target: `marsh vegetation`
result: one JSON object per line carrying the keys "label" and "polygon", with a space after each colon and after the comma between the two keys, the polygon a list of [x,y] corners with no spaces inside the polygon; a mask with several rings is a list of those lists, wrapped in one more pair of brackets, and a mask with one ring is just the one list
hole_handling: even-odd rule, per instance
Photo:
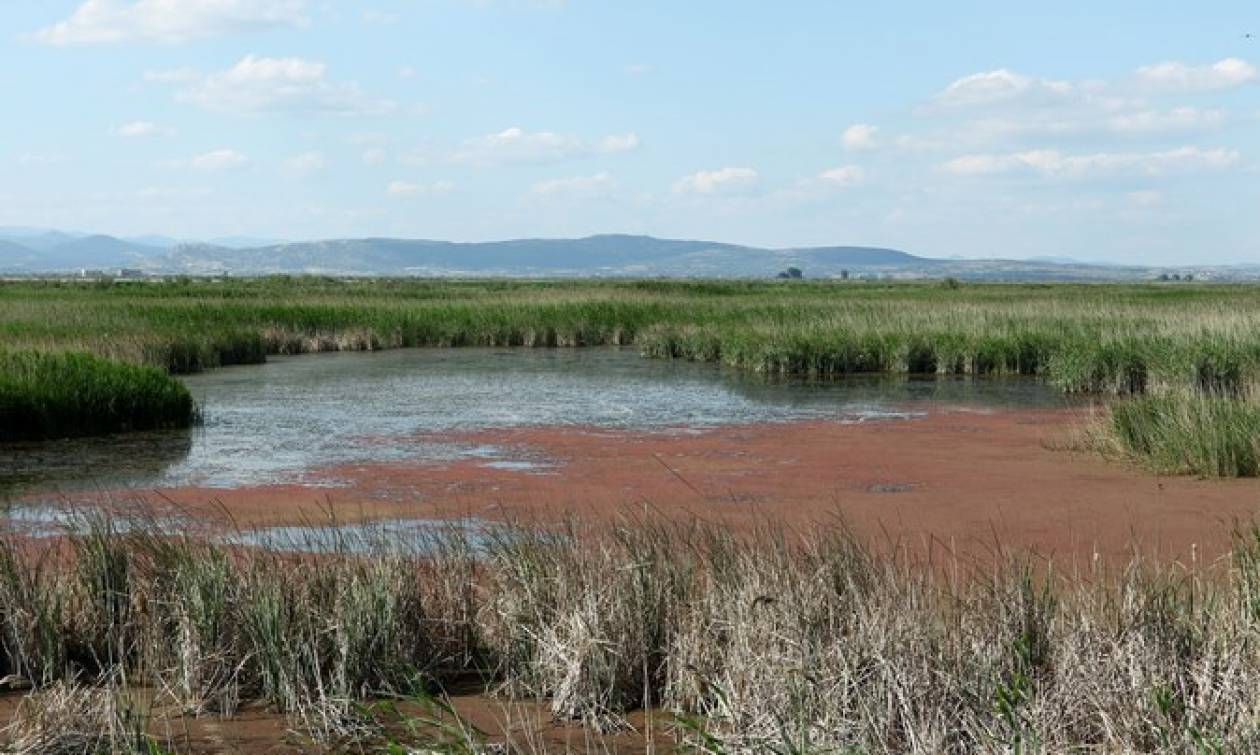
{"label": "marsh vegetation", "polygon": [[[1254,475],[1256,455],[1234,440],[1202,439],[1201,445],[1231,444],[1209,460],[1201,450],[1178,448],[1180,437],[1202,436],[1191,416],[1206,411],[1227,412],[1235,424],[1256,413],[1251,396],[1260,371],[1260,300],[1254,287],[1239,285],[1055,285],[816,282],[343,280],[288,277],[250,280],[196,280],[102,285],[52,282],[8,283],[0,288],[0,344],[28,355],[0,360],[9,403],[52,416],[46,421],[24,421],[25,432],[91,432],[103,425],[98,406],[36,400],[32,382],[14,378],[15,368],[34,353],[87,352],[116,362],[157,367],[173,374],[265,360],[267,355],[422,346],[508,346],[541,347],[633,345],[645,356],[717,362],[761,374],[830,377],[859,373],[1037,376],[1070,393],[1142,399],[1110,415],[1107,434],[1111,448],[1163,469],[1210,475]],[[175,387],[152,388],[153,379],[132,391],[136,426],[160,416]],[[63,395],[93,395],[89,385],[50,389]],[[104,371],[83,381],[108,383]]]}
{"label": "marsh vegetation", "polygon": [[126,363],[80,352],[0,351],[0,441],[106,433],[128,430],[145,430],[169,427],[188,427],[198,416],[192,396],[182,383],[169,377],[165,370],[152,366]]}
{"label": "marsh vegetation", "polygon": [[[465,528],[434,529],[424,547],[382,539],[338,544],[320,554],[287,554],[178,537],[98,516],[83,521],[63,542],[38,548],[8,535],[0,540],[0,660],[7,680],[35,686],[4,738],[20,752],[71,751],[94,736],[113,736],[96,750],[148,748],[145,706],[172,705],[192,716],[229,718],[244,705],[262,704],[287,716],[293,729],[321,748],[423,746],[425,739],[406,739],[373,701],[432,695],[473,678],[484,694],[503,701],[545,699],[553,716],[602,732],[616,731],[636,708],[654,712],[656,747],[715,753],[1130,751],[1252,753],[1260,742],[1254,711],[1260,703],[1260,539],[1251,529],[1239,533],[1233,555],[1219,563],[1174,567],[1136,559],[1124,569],[1060,576],[1050,566],[999,553],[987,564],[918,563],[884,544],[873,550],[838,526],[803,534],[770,527],[738,534],[715,525],[653,525],[637,522],[599,530],[502,527],[471,537]],[[467,728],[466,737],[449,751],[479,752],[480,738]]]}

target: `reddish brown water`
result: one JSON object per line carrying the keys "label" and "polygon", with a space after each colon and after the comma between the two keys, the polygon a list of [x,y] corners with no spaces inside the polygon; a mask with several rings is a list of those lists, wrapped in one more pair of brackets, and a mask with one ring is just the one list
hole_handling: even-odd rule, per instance
{"label": "reddish brown water", "polygon": [[[534,460],[531,466],[495,465],[474,457],[439,461],[372,462],[332,466],[313,471],[307,484],[245,486],[229,489],[186,487],[163,490],[160,497],[194,520],[228,514],[238,525],[266,526],[370,519],[431,518],[521,519],[546,523],[571,518],[606,521],[646,515],[678,520],[699,519],[745,527],[770,521],[804,529],[841,520],[880,543],[904,545],[921,552],[985,554],[997,547],[1028,550],[1067,563],[1100,555],[1109,560],[1124,560],[1135,550],[1181,560],[1215,558],[1228,550],[1231,526],[1252,517],[1260,500],[1260,481],[1160,477],[1133,466],[1063,449],[1085,420],[1081,410],[974,410],[936,405],[917,419],[855,423],[817,420],[668,431],[618,430],[568,427],[530,427],[443,434],[445,440],[509,448],[517,458]],[[432,438],[421,436],[395,443],[430,443]],[[339,481],[334,488],[321,485],[323,478]]]}

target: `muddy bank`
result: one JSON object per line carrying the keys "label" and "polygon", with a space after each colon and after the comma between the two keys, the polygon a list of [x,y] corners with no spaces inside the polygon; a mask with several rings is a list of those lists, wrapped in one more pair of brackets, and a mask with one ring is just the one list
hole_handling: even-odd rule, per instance
{"label": "muddy bank", "polygon": [[[936,405],[915,419],[866,422],[816,420],[707,428],[641,431],[564,427],[527,427],[442,434],[439,439],[511,449],[512,463],[475,457],[433,462],[366,463],[325,467],[309,475],[309,483],[217,489],[191,487],[163,490],[160,497],[192,519],[227,517],[242,527],[387,518],[466,517],[554,522],[568,517],[610,522],[632,515],[693,518],[745,527],[768,520],[802,528],[843,520],[862,534],[922,552],[984,554],[996,547],[1031,550],[1048,558],[1075,560],[1098,553],[1109,559],[1127,559],[1134,549],[1168,558],[1213,558],[1227,551],[1232,523],[1251,518],[1260,502],[1260,481],[1168,478],[1064,448],[1086,417],[1081,409],[976,409]],[[417,435],[391,443],[433,443],[433,435]],[[89,501],[110,495],[93,492]]]}
{"label": "muddy bank", "polygon": [[[606,755],[631,755],[678,752],[668,713],[636,711],[627,714],[625,727],[603,733],[584,727],[581,723],[555,720],[546,701],[500,699],[483,694],[463,693],[446,698],[455,717],[431,704],[414,701],[380,701],[365,704],[368,709],[376,708],[385,731],[380,739],[441,751],[465,751],[460,747],[474,741],[489,746],[511,747],[515,751],[549,753],[600,753]],[[314,752],[372,752],[374,748],[350,741],[341,746],[313,740],[297,721],[256,704],[248,704],[231,716],[185,714],[172,704],[151,700],[151,690],[128,693],[145,702],[140,710],[148,722],[146,729],[156,744],[177,753],[238,753],[242,755],[296,755]],[[0,694],[0,727],[19,720],[19,706],[35,704],[24,693]]]}

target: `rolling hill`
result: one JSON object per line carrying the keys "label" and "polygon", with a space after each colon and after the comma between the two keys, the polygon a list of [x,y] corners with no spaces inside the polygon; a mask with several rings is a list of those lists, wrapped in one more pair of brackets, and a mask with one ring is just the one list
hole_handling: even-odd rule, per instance
{"label": "rolling hill", "polygon": [[[700,240],[667,239],[638,235],[610,234],[571,239],[521,239],[486,242],[457,242],[421,239],[375,238],[339,239],[247,246],[175,241],[166,237],[142,236],[127,240],[105,235],[70,234],[43,229],[0,229],[0,272],[23,274],[73,272],[83,269],[136,268],[152,274],[279,274],[566,277],[571,276],[635,277],[770,277],[790,266],[802,269],[807,277],[925,278],[950,276],[978,280],[1136,280],[1156,278],[1166,267],[1087,264],[1066,259],[1012,260],[943,259],[923,257],[889,247],[835,246],[775,249]],[[1258,277],[1260,267],[1193,267],[1176,269],[1202,279],[1238,279]]]}

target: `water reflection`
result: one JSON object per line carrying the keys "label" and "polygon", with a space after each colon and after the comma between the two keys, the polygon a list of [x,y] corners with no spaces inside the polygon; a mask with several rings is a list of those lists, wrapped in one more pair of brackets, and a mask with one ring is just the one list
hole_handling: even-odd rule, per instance
{"label": "water reflection", "polygon": [[[434,555],[446,552],[485,553],[494,543],[502,543],[520,536],[522,530],[472,517],[449,519],[396,519],[240,528],[233,528],[230,521],[195,521],[170,512],[162,513],[142,502],[118,502],[108,513],[96,508],[64,505],[11,506],[0,510],[4,530],[32,538],[87,535],[94,532],[127,535],[194,537],[219,544],[262,548],[286,552],[365,554],[413,554]],[[225,534],[215,524],[227,525]]]}
{"label": "water reflection", "polygon": [[224,536],[219,541],[226,544],[259,547],[277,551],[312,553],[404,554],[434,554],[450,549],[468,549],[476,553],[484,553],[490,545],[512,535],[511,531],[500,525],[474,518],[441,520],[402,519],[321,525],[288,525],[244,530]]}
{"label": "water reflection", "polygon": [[79,488],[87,481],[120,479],[160,479],[174,466],[185,462],[193,448],[195,430],[183,429],[121,434],[102,437],[33,442],[0,443],[0,499],[29,490]]}

